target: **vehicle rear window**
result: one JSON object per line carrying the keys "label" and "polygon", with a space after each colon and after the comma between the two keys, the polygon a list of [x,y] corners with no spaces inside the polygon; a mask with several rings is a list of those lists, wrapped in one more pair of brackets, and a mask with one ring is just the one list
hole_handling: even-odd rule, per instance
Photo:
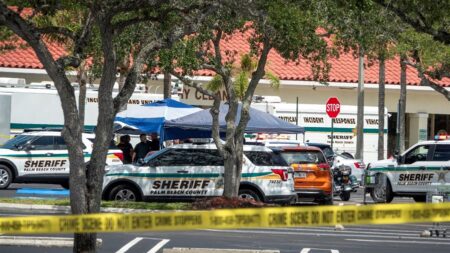
{"label": "vehicle rear window", "polygon": [[325,163],[327,162],[322,152],[318,151],[285,151],[281,153],[281,155],[285,160],[288,164],[295,164],[293,163],[302,164],[306,164],[311,163],[316,164]]}
{"label": "vehicle rear window", "polygon": [[255,151],[244,151],[244,155],[255,165],[260,166],[288,166],[288,165],[279,154],[273,152]]}
{"label": "vehicle rear window", "polygon": [[433,161],[450,161],[450,145],[436,145],[435,152],[434,151]]}

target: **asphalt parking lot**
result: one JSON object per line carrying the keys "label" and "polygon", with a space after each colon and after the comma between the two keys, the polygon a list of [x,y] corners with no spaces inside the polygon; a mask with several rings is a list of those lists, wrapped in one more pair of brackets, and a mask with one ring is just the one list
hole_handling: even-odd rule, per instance
{"label": "asphalt parking lot", "polygon": [[[154,253],[161,252],[165,248],[183,247],[202,248],[255,249],[263,250],[265,249],[278,250],[283,253],[319,253],[323,252],[340,253],[356,253],[363,252],[367,253],[402,252],[414,253],[425,252],[447,252],[450,247],[450,237],[419,237],[423,231],[431,228],[433,224],[404,224],[401,225],[347,226],[343,228],[327,227],[309,227],[287,228],[218,230],[212,229],[177,232],[112,233],[104,233],[98,234],[103,243],[97,252],[136,253],[141,252]],[[9,189],[0,191],[0,198],[58,198],[67,197],[62,194],[65,190],[58,185],[42,185],[14,184]],[[0,246],[0,252],[20,253],[31,252],[72,252],[71,248],[40,247],[22,246]],[[342,201],[337,197],[334,205],[348,205],[361,204],[363,200],[362,189],[353,194],[350,201]],[[21,215],[20,211],[14,212],[0,210],[0,216],[12,216]],[[412,198],[396,198],[393,203],[413,203]],[[32,235],[39,237],[43,236],[71,238],[71,234],[61,235]],[[445,228],[450,229],[450,224],[441,224]],[[61,193],[52,195],[52,190]],[[367,196],[368,203],[373,202]]]}

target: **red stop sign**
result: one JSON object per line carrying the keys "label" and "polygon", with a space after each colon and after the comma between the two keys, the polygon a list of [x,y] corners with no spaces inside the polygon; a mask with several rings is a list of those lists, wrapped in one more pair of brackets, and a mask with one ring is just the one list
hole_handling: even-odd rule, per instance
{"label": "red stop sign", "polygon": [[340,109],[341,105],[338,99],[339,98],[334,97],[330,97],[327,102],[326,105],[326,111],[327,113],[330,118],[336,118],[340,112]]}

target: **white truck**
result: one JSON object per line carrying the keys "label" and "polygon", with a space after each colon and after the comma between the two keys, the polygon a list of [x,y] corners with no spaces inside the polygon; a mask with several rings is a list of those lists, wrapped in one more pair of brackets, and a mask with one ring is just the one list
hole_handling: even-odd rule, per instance
{"label": "white truck", "polygon": [[[298,115],[296,110],[297,106],[295,103],[269,102],[253,102],[252,106],[257,109],[270,113],[290,123],[305,127],[305,134],[301,136],[297,136],[298,140],[305,142],[324,143],[331,144],[331,134],[332,130],[331,123],[331,118],[327,117],[325,104],[298,104]],[[356,134],[357,106],[352,106],[342,105],[339,116],[334,119],[333,136],[333,149],[339,153],[346,152],[350,153],[354,155],[356,151]],[[366,164],[377,160],[378,140],[378,107],[372,107],[366,106],[364,109],[364,145],[363,160]],[[384,131],[385,139],[385,144],[384,148],[386,157],[387,143],[387,127],[388,117],[387,109],[385,109],[384,117],[385,117]],[[288,136],[295,140],[296,136]]]}
{"label": "white truck", "polygon": [[[23,81],[15,85],[8,83],[2,83],[0,78],[0,93],[7,94],[11,94],[11,110],[10,127],[12,133],[19,133],[26,128],[58,128],[63,126],[64,120],[59,96],[51,82],[35,83],[27,84]],[[95,88],[89,88],[87,91],[85,105],[86,105],[85,122],[85,126],[86,130],[92,130],[96,125],[98,114],[98,93]],[[128,107],[138,106],[163,99],[163,94],[154,94],[144,93],[139,89],[133,93],[132,97],[128,101]],[[78,97],[78,90],[76,90],[76,97]],[[113,92],[114,97],[118,92]],[[6,136],[1,136],[3,140]],[[143,89],[140,85],[137,87]]]}

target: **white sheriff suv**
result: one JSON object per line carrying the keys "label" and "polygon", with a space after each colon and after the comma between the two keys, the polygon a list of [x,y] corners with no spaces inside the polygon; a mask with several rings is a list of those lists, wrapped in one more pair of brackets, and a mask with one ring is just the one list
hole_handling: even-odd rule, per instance
{"label": "white sheriff suv", "polygon": [[[59,131],[33,131],[20,134],[9,140],[4,145],[0,147],[0,189],[5,189],[12,183],[41,183],[60,184],[65,188],[69,188],[69,162],[67,146]],[[116,148],[112,140],[106,161],[108,165],[122,164],[122,153],[120,149]],[[91,134],[83,134],[82,139],[84,146],[84,154],[86,162],[89,161],[92,151],[95,135]]]}
{"label": "white sheriff suv", "polygon": [[[164,149],[145,158],[141,164],[135,165],[108,166],[108,172],[104,175],[103,200],[147,201],[151,200],[176,201],[190,201],[200,198],[222,196],[224,188],[224,162],[214,144],[180,144]],[[239,194],[240,198],[247,198],[270,203],[288,204],[296,201],[291,168],[281,157],[265,147],[245,145],[244,150],[244,156]]]}
{"label": "white sheriff suv", "polygon": [[372,197],[375,202],[391,202],[395,196],[409,197],[413,197],[416,202],[425,202],[427,193],[441,192],[446,189],[450,189],[450,141],[446,135],[444,140],[426,141],[420,142],[414,145],[398,157],[393,159],[383,160],[369,164],[365,183]]}

